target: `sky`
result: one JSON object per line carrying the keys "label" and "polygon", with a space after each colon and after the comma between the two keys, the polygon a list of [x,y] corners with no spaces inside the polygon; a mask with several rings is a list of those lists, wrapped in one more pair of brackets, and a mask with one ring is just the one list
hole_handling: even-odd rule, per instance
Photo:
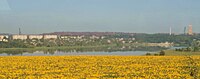
{"label": "sky", "polygon": [[41,33],[70,31],[81,32],[123,32],[144,33],[168,33],[171,26],[173,33],[183,33],[185,26],[186,28],[189,24],[193,24],[193,31],[199,33],[200,29],[200,0],[0,0],[0,33],[18,33],[18,28],[21,28],[23,34],[36,34]]}

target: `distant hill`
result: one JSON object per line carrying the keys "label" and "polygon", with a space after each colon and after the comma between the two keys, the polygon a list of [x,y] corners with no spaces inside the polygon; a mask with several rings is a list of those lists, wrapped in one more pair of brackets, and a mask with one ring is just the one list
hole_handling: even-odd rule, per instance
{"label": "distant hill", "polygon": [[132,33],[118,32],[55,32],[51,33],[43,33],[44,35],[48,34],[57,35],[65,35],[78,36],[84,35],[87,36],[93,36],[91,35],[100,36],[105,36],[112,35],[123,34],[130,35],[134,35],[137,33]]}
{"label": "distant hill", "polygon": [[0,33],[0,35],[11,35],[8,33]]}

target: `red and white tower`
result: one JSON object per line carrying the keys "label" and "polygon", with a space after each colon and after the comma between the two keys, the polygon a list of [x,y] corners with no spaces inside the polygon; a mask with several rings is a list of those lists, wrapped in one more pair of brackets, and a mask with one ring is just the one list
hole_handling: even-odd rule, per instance
{"label": "red and white tower", "polygon": [[189,25],[188,30],[188,35],[193,35],[192,25]]}

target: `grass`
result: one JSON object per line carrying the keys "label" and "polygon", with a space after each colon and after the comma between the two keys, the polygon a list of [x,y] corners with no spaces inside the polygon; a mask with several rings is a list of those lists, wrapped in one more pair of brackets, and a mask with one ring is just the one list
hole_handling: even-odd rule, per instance
{"label": "grass", "polygon": [[200,52],[194,52],[182,51],[168,50],[164,50],[166,56],[181,56],[194,55],[200,55]]}

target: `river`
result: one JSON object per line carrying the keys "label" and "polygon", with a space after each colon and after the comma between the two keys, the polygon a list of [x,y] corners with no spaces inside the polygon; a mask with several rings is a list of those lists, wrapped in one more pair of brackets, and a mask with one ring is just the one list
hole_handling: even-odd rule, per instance
{"label": "river", "polygon": [[160,48],[156,47],[145,47],[143,48],[126,49],[122,50],[121,49],[117,50],[109,49],[104,50],[106,49],[96,50],[89,50],[91,49],[83,50],[84,49],[80,50],[76,49],[64,50],[38,50],[30,51],[20,50],[8,51],[4,52],[4,51],[0,53],[0,56],[70,56],[85,55],[98,55],[96,56],[103,55],[113,55],[128,56],[138,56],[145,55],[147,53],[152,53],[159,52],[161,50],[165,50],[166,48],[165,49],[158,47]]}

